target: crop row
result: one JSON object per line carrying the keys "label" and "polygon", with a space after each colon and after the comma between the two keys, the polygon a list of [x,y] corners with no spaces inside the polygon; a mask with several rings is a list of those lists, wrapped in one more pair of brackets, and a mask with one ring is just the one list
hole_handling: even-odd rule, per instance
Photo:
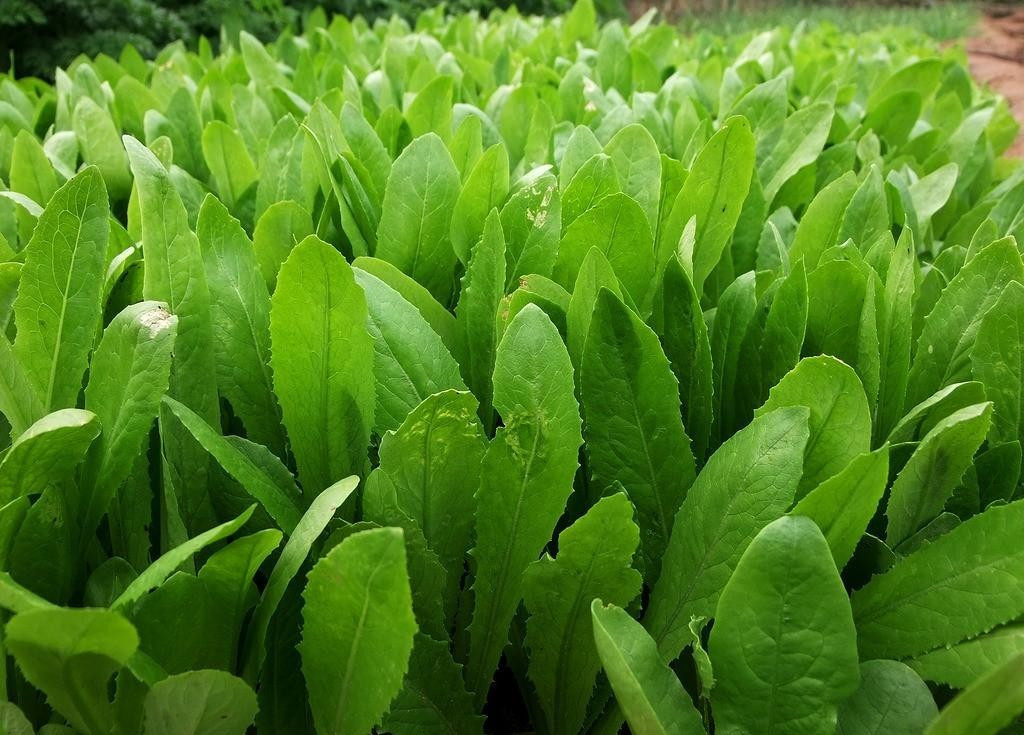
{"label": "crop row", "polygon": [[686,37],[651,18],[599,25],[588,0],[560,19],[425,13],[415,25],[312,16],[305,31],[264,46],[245,33],[213,50],[172,45],[150,63],[134,52],[75,61],[53,84],[4,77],[0,86],[0,404],[10,441],[0,460],[0,606],[4,611],[0,719],[9,734],[240,735],[245,732],[336,735],[500,732],[675,733],[996,733],[1024,710],[1024,506],[1018,497],[1024,412],[1024,167],[1002,156],[1018,131],[1005,103],[972,83],[957,47],[940,50],[924,38],[797,27],[734,38]]}

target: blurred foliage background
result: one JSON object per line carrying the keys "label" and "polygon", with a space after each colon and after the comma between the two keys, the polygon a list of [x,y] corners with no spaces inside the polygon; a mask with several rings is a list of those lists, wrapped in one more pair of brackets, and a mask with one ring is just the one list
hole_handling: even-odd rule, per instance
{"label": "blurred foliage background", "polygon": [[[193,44],[201,35],[216,40],[222,27],[232,36],[241,28],[267,41],[286,28],[300,26],[302,15],[318,5],[328,12],[373,19],[397,14],[412,19],[423,10],[437,5],[433,0],[0,0],[0,71],[13,67],[19,76],[38,76],[51,79],[56,66],[65,66],[78,54],[118,56],[125,44],[132,44],[143,56],[152,56],[168,42],[180,39]],[[888,26],[910,25],[941,40],[963,36],[975,21],[976,4],[960,0],[819,0],[815,2],[794,2],[790,0],[599,0],[595,4],[602,16],[638,16],[653,6],[687,30],[733,33],[782,24],[794,24],[803,20],[831,22],[848,32]],[[450,12],[476,10],[482,13],[513,4],[524,14],[557,14],[569,10],[573,0],[451,0],[445,5]]]}

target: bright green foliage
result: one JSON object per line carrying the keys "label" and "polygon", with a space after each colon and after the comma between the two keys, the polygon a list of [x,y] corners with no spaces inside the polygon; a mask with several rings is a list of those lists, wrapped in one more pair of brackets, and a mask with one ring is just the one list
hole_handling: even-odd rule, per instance
{"label": "bright green foliage", "polygon": [[13,306],[17,336],[14,342],[14,354],[21,362],[45,411],[71,407],[76,404],[91,345],[102,311],[100,292],[108,234],[107,196],[103,181],[96,168],[88,168],[57,191],[42,214],[25,249],[17,297]]}
{"label": "bright green foliage", "polygon": [[524,600],[530,615],[525,642],[531,654],[529,676],[536,686],[550,732],[579,732],[586,716],[586,708],[601,664],[593,644],[593,629],[586,602],[598,598],[626,607],[640,591],[641,577],[630,565],[639,541],[639,531],[632,519],[633,508],[623,493],[600,499],[579,521],[558,535],[559,549],[557,558],[543,557],[528,568],[524,579]]}
{"label": "bright green foliage", "polygon": [[645,630],[623,610],[613,605],[604,606],[598,598],[592,604],[594,638],[602,663],[632,731],[642,735],[677,733],[681,735],[694,735],[705,732],[700,717],[674,673],[661,659],[656,645]]}
{"label": "bright green foliage", "polygon": [[937,709],[931,694],[924,682],[906,664],[889,660],[872,660],[860,664],[860,685],[857,691],[840,706],[838,714],[838,735],[872,735],[876,733],[890,733],[894,735],[918,735],[936,715]]}
{"label": "bright green foliage", "polygon": [[107,690],[109,678],[125,665],[138,646],[138,637],[132,625],[117,613],[97,610],[40,609],[23,612],[12,618],[5,628],[5,646],[13,655],[26,679],[45,693],[54,708],[77,729],[89,735],[98,735],[109,731],[112,709]]}
{"label": "bright green foliage", "polygon": [[339,253],[313,235],[297,245],[282,267],[272,301],[270,320],[272,378],[307,499],[340,478],[363,471],[372,418],[374,389],[372,341],[366,327],[366,298],[355,282],[352,270]]}
{"label": "bright green foliage", "polygon": [[1024,655],[1019,655],[981,678],[968,687],[946,707],[925,731],[927,735],[966,735],[970,733],[980,735],[994,735],[1004,730],[1024,709]]}
{"label": "bright green foliage", "polygon": [[3,616],[0,727],[17,735],[243,735],[434,735],[647,733],[942,733],[1020,727],[1019,658],[1024,648],[1024,506],[1021,497],[1024,418],[1024,165],[1004,156],[1018,131],[1007,103],[971,81],[959,46],[940,47],[911,29],[854,35],[834,27],[775,28],[741,36],[685,35],[654,16],[600,23],[604,9],[582,0],[564,18],[531,18],[509,8],[483,16],[440,5],[411,22],[305,13],[301,26],[267,43],[256,25],[165,48],[150,62],[134,48],[71,62],[48,82],[0,75],[0,600]]}
{"label": "bright green foliage", "polygon": [[[993,508],[963,523],[913,554],[899,561],[888,571],[876,577],[853,595],[852,601],[862,656],[907,657],[955,643],[1015,618],[1024,608],[1024,588],[1015,582],[1021,577],[1020,561],[1024,552],[1013,540],[1024,512],[1024,504],[1019,502]],[[890,622],[898,619],[903,627],[896,630]]]}
{"label": "bright green foliage", "polygon": [[643,528],[642,543],[644,565],[654,579],[669,538],[673,519],[695,475],[694,462],[680,416],[677,383],[654,332],[610,291],[602,289],[597,298],[580,369],[580,385],[585,416],[585,438],[591,482],[599,493],[619,482],[636,505],[639,525]]}
{"label": "bright green foliage", "polygon": [[718,602],[709,650],[717,681],[711,695],[719,732],[794,732],[827,733],[835,731],[837,704],[855,691],[859,679],[855,631],[849,602],[823,535],[811,520],[797,516],[781,518],[764,528],[746,549]]}
{"label": "bright green foliage", "polygon": [[844,467],[856,456],[870,449],[871,417],[861,384],[853,369],[832,357],[823,356],[803,360],[772,389],[766,402],[755,414],[760,415],[786,406],[806,406],[809,412],[808,420],[810,435],[804,460],[803,474],[797,494],[801,497]]}
{"label": "bright green foliage", "polygon": [[366,732],[379,720],[399,689],[413,643],[416,625],[413,617],[402,534],[399,529],[379,529],[354,534],[332,550],[311,571],[304,595],[302,642],[300,648],[304,675],[309,689],[311,709],[319,732],[331,735],[343,735]]}
{"label": "bright green foliage", "polygon": [[669,662],[677,657],[689,640],[689,622],[693,616],[712,617],[719,596],[746,547],[764,526],[783,514],[793,502],[801,472],[803,453],[808,437],[806,408],[793,407],[767,413],[736,434],[711,457],[697,478],[676,516],[671,537],[662,562],[662,571],[653,590],[643,623],[653,636],[664,659]]}
{"label": "bright green foliage", "polygon": [[243,735],[255,716],[257,706],[255,693],[241,680],[223,671],[211,670],[198,670],[170,677],[155,684],[145,698],[144,711],[145,735]]}
{"label": "bright green foliage", "polygon": [[473,553],[476,564],[473,616],[470,626],[470,654],[467,665],[467,683],[479,702],[485,700],[492,673],[508,638],[508,628],[522,595],[524,571],[530,562],[536,559],[551,536],[572,489],[582,439],[578,406],[573,392],[572,369],[567,352],[553,324],[539,308],[531,305],[522,310],[508,327],[497,352],[494,375],[494,404],[504,423],[485,453],[481,470],[481,483],[476,498],[476,543]]}

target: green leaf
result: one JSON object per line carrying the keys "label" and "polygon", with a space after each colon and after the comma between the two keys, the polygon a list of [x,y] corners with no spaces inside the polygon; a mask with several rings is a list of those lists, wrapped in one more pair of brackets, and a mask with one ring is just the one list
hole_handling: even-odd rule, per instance
{"label": "green leaf", "polygon": [[256,223],[253,233],[252,241],[259,267],[268,289],[273,292],[281,265],[287,258],[293,247],[314,232],[312,219],[307,211],[299,204],[290,200],[274,202],[265,210]]}
{"label": "green leaf", "polygon": [[254,719],[257,709],[256,695],[248,685],[240,679],[226,672],[215,670],[197,670],[169,677],[155,684],[145,697],[145,735],[243,735]]}
{"label": "green leaf", "polygon": [[757,168],[764,186],[765,201],[771,203],[784,184],[805,166],[815,161],[821,153],[831,128],[834,112],[833,106],[826,102],[817,102],[797,110],[785,120],[776,138],[777,142]]}
{"label": "green leaf", "polygon": [[925,731],[925,735],[994,735],[1004,730],[1024,709],[1024,655],[1019,655],[975,682],[949,703]]}
{"label": "green leaf", "polygon": [[542,166],[523,177],[500,210],[501,223],[505,238],[506,274],[505,290],[511,290],[517,278],[531,274],[550,276],[555,263],[561,224],[561,198],[556,178]]}
{"label": "green leaf", "polygon": [[886,541],[892,548],[908,538],[941,513],[973,459],[975,453],[983,442],[991,421],[992,403],[983,403],[964,408],[942,420],[924,437],[892,485],[886,513],[888,519]]}
{"label": "green leaf", "polygon": [[[252,498],[259,502],[282,530],[290,536],[302,516],[299,506],[300,499],[291,494],[294,488],[280,485],[254,461],[205,422],[185,405],[168,396],[162,400],[166,406],[204,449],[215,459],[225,472],[238,482]],[[287,473],[282,464],[281,469]]]}
{"label": "green leaf", "polygon": [[208,194],[200,210],[197,227],[211,299],[210,313],[213,329],[218,387],[244,425],[249,437],[283,457],[285,440],[279,410],[273,395],[270,365],[270,296],[260,270],[253,245],[239,223],[217,199]]}
{"label": "green leaf", "polygon": [[25,257],[14,307],[17,334],[12,353],[19,359],[41,402],[44,412],[76,405],[88,359],[102,316],[101,292],[109,228],[107,194],[99,169],[90,166],[58,189],[42,214],[24,251]]}
{"label": "green leaf", "polygon": [[689,491],[675,518],[672,534],[662,562],[662,572],[653,588],[643,623],[657,643],[663,661],[673,661],[690,641],[689,622],[693,616],[712,617],[720,594],[746,547],[762,528],[783,514],[793,501],[802,472],[802,460],[808,437],[808,410],[801,406],[765,413],[724,443],[709,459]]}
{"label": "green leaf", "polygon": [[650,226],[642,209],[634,200],[621,192],[605,197],[575,220],[567,229],[559,246],[554,273],[555,280],[568,290],[573,287],[587,254],[592,247],[597,247],[612,266],[624,290],[635,304],[644,305],[649,297],[655,271],[653,241]]}
{"label": "green leaf", "polygon": [[943,388],[910,410],[891,431],[888,440],[892,444],[918,442],[940,422],[960,410],[986,401],[984,386],[980,383],[974,381],[954,384]]}
{"label": "green leaf", "polygon": [[740,373],[741,348],[757,306],[755,274],[749,271],[732,282],[720,296],[711,328],[710,340],[714,379],[712,400],[714,405],[711,446],[716,446],[739,428],[733,398]]}
{"label": "green leaf", "polygon": [[618,176],[622,191],[636,201],[646,214],[652,231],[657,228],[661,178],[661,164],[660,153],[654,139],[645,127],[637,122],[624,127],[615,134],[604,148],[604,152],[611,158]]}
{"label": "green leaf", "polygon": [[367,331],[366,300],[342,254],[312,235],[296,246],[283,265],[272,300],[270,324],[274,386],[307,500],[340,478],[363,473],[375,402],[373,368],[373,339]]}
{"label": "green leaf", "polygon": [[379,433],[396,429],[413,409],[430,395],[447,389],[466,390],[458,365],[440,338],[414,306],[386,283],[367,272],[358,269],[354,271],[356,281],[363,291],[369,310],[368,329],[373,339],[374,362],[373,369],[378,390],[374,430]]}
{"label": "green leaf", "polygon": [[72,476],[77,465],[83,461],[90,447],[100,432],[100,426],[94,413],[74,408],[60,410],[46,415],[21,434],[7,450],[0,465],[0,508],[22,497],[41,494],[49,485],[57,486]]}
{"label": "green leaf", "polygon": [[887,571],[874,577],[851,597],[862,658],[903,658],[955,643],[1009,621],[1024,612],[1024,587],[1015,581],[1021,578],[1022,550],[1015,540],[1024,521],[1024,501],[994,507],[964,522],[907,557],[899,560]]}
{"label": "green leaf", "polygon": [[617,276],[604,254],[597,247],[592,247],[584,258],[566,310],[566,343],[574,365],[579,369],[581,364],[586,340],[588,335],[599,293],[603,290],[607,290],[621,299],[622,295]]}
{"label": "green leaf", "polygon": [[89,453],[79,485],[83,538],[92,534],[131,470],[132,463],[142,450],[147,436],[158,413],[160,400],[167,390],[179,319],[167,311],[166,305],[156,302],[146,301],[127,307],[115,316],[105,330],[91,360],[89,378],[85,391],[85,407],[96,414],[103,431]]}
{"label": "green leaf", "polygon": [[[152,152],[132,137],[125,136],[124,141],[132,167],[141,213],[144,272],[143,295],[145,299],[164,302],[179,321],[168,392],[213,425],[218,424],[220,411],[216,382],[216,364],[209,308],[209,294],[198,240],[190,229],[188,215],[167,171]],[[181,432],[163,431],[161,435],[172,483],[180,494],[178,499],[186,529],[206,528],[213,522],[208,493],[204,451]]]}
{"label": "green leaf", "polygon": [[845,467],[859,455],[870,450],[871,434],[871,417],[861,382],[852,368],[829,355],[804,359],[771,390],[767,402],[754,413],[759,416],[783,407],[806,406],[809,412],[810,437],[804,461],[804,472],[797,491],[798,499]]}
{"label": "green leaf", "polygon": [[211,618],[208,630],[210,639],[204,650],[204,660],[214,660],[219,668],[234,671],[238,659],[239,641],[245,617],[256,601],[256,589],[252,580],[267,557],[281,546],[282,532],[275,528],[267,528],[236,539],[209,558],[200,571],[199,576],[211,609],[217,612]]}
{"label": "green leaf", "polygon": [[917,404],[944,386],[966,379],[970,374],[970,355],[984,316],[996,303],[1011,281],[1024,282],[1024,265],[1013,240],[1003,239],[988,246],[966,264],[946,287],[935,306],[925,319],[908,379],[907,404]]}
{"label": "green leaf", "polygon": [[703,284],[720,260],[735,228],[749,188],[755,160],[755,141],[748,121],[739,115],[728,119],[703,147],[693,164],[674,203],[659,246],[658,259],[659,266],[667,262],[682,236],[684,227],[691,217],[696,217],[696,247],[693,258],[693,284],[698,294],[703,293]]}
{"label": "green leaf", "polygon": [[211,172],[217,192],[227,208],[234,211],[238,208],[240,201],[249,189],[255,186],[258,179],[258,172],[246,148],[240,133],[221,120],[212,120],[204,128],[201,139],[203,156]]}
{"label": "green leaf", "polygon": [[127,199],[131,188],[131,180],[125,149],[118,137],[118,130],[109,112],[98,105],[91,99],[83,97],[75,103],[71,124],[84,163],[96,167],[101,174],[112,200],[121,201]]}
{"label": "green leaf", "polygon": [[311,548],[335,515],[336,511],[352,495],[358,484],[358,478],[353,476],[340,480],[317,496],[310,505],[291,534],[274,567],[249,622],[242,657],[242,668],[244,677],[250,684],[255,685],[266,654],[265,645],[271,620],[289,585],[308,556]]}
{"label": "green leaf", "polygon": [[645,630],[622,609],[613,605],[603,606],[599,599],[595,599],[591,607],[595,643],[603,666],[632,732],[636,735],[697,735],[705,732],[700,716],[673,671],[662,661],[657,646]]}
{"label": "green leaf", "polygon": [[889,447],[885,446],[875,451],[859,455],[844,468],[814,488],[801,499],[792,510],[790,514],[810,517],[822,531],[832,551],[833,558],[838,568],[842,569],[851,558],[857,545],[875,514],[888,482],[889,462]]}
{"label": "green leaf", "polygon": [[[18,131],[11,153],[9,183],[12,190],[28,197],[33,201],[45,206],[58,187],[57,177],[40,142],[26,130]],[[29,242],[36,218],[19,212],[19,239],[23,242]]]}
{"label": "green leaf", "polygon": [[341,127],[346,141],[359,161],[366,167],[371,177],[378,196],[382,196],[391,172],[392,161],[386,149],[377,134],[363,115],[352,103],[346,102],[341,113]]}
{"label": "green leaf", "polygon": [[799,221],[789,251],[790,262],[795,263],[802,258],[809,272],[818,265],[821,254],[837,243],[844,213],[858,187],[857,176],[850,170],[826,186],[816,194]]}
{"label": "green leaf", "polygon": [[572,177],[562,195],[562,219],[561,224],[563,233],[573,222],[607,196],[622,191],[614,163],[608,155],[599,153],[586,161]]}
{"label": "green leaf", "polygon": [[808,310],[807,280],[803,264],[799,262],[786,277],[770,285],[762,296],[741,347],[740,360],[746,379],[739,383],[734,401],[740,420],[745,423],[755,413],[754,409],[769,399],[769,392],[796,367],[805,338]]}
{"label": "green leaf", "polygon": [[1007,663],[1012,659],[1024,653],[1024,626],[1013,624],[949,647],[941,647],[908,661],[908,665],[927,681],[938,682],[957,689],[963,689],[989,672]]}
{"label": "green leaf", "polygon": [[480,466],[487,444],[476,414],[477,403],[470,393],[446,390],[428,397],[409,414],[398,428],[385,434],[379,448],[380,470],[386,473],[394,485],[395,499],[399,510],[417,523],[429,546],[437,555],[449,577],[453,604],[463,570],[465,552],[470,546],[476,503],[474,496],[479,482]]}
{"label": "green leaf", "polygon": [[42,401],[21,362],[15,355],[11,345],[5,336],[0,335],[0,409],[10,426],[12,436],[16,437],[28,428],[33,422],[46,413]]}
{"label": "green leaf", "polygon": [[509,191],[509,164],[507,149],[502,144],[495,144],[486,150],[476,162],[461,189],[452,213],[450,232],[453,249],[461,262],[469,263],[471,250],[485,230],[485,222],[492,209],[501,207]]}
{"label": "green leaf", "polygon": [[493,394],[492,375],[497,344],[496,318],[499,305],[504,294],[505,274],[505,244],[499,214],[493,209],[485,221],[483,235],[473,247],[463,281],[456,313],[456,317],[461,337],[465,345],[465,356],[461,373],[480,402],[480,415],[488,432],[493,424],[492,398]]}
{"label": "green leaf", "polygon": [[451,216],[460,190],[459,174],[446,147],[440,138],[431,133],[417,139],[404,149],[395,162],[384,194],[375,255],[392,263],[426,287],[443,305],[449,302],[452,291],[456,258],[449,236]]}
{"label": "green leaf", "polygon": [[860,667],[861,684],[857,691],[839,707],[837,735],[920,735],[937,713],[936,705],[928,688],[918,675],[903,663],[886,660],[874,660],[862,663]]}
{"label": "green leaf", "polygon": [[885,437],[901,416],[904,405],[911,354],[913,319],[913,301],[915,293],[915,268],[916,264],[913,235],[909,228],[904,228],[890,258],[885,278],[884,297],[880,350],[880,378],[875,437]]}
{"label": "green leaf", "polygon": [[405,117],[409,125],[411,134],[414,138],[433,132],[446,142],[452,137],[452,104],[453,80],[451,76],[439,75],[423,87],[415,96],[405,112]]}
{"label": "green leaf", "polygon": [[587,513],[559,535],[557,557],[544,556],[529,566],[524,576],[524,600],[529,613],[525,643],[530,652],[529,676],[535,685],[550,732],[578,733],[583,726],[601,662],[595,647],[592,618],[588,611],[589,603],[598,597],[625,608],[640,593],[642,578],[630,565],[640,540],[639,530],[632,517],[634,509],[625,494],[618,493],[598,501]]}
{"label": "green leaf", "polygon": [[437,302],[431,294],[424,287],[391,264],[386,261],[370,257],[358,257],[352,263],[353,268],[369,273],[382,281],[400,294],[403,298],[414,306],[423,318],[442,340],[450,353],[458,359],[462,357],[462,341],[456,319],[448,309]]}
{"label": "green leaf", "polygon": [[1024,438],[1024,351],[1024,285],[1015,281],[1008,284],[999,299],[982,319],[971,355],[972,373],[976,380],[984,384],[986,395],[994,404],[992,427],[987,435],[992,443],[1014,442]]}
{"label": "green leaf", "polygon": [[125,665],[138,646],[138,636],[130,623],[114,612],[88,609],[39,609],[19,613],[7,623],[4,633],[4,645],[13,655],[26,679],[46,694],[50,704],[77,729],[88,735],[105,735],[110,732],[112,713],[107,691],[109,678]]}
{"label": "green leaf", "polygon": [[505,423],[490,444],[484,458],[477,495],[474,600],[466,681],[480,706],[486,698],[493,671],[508,640],[509,626],[522,595],[522,574],[548,542],[570,494],[582,439],[578,406],[574,394],[572,363],[555,327],[539,307],[528,305],[511,321],[498,348],[494,374],[494,404]]}
{"label": "green leaf", "polygon": [[362,735],[378,723],[401,688],[417,628],[413,615],[402,531],[393,527],[359,532],[345,539],[317,564],[310,573],[304,593],[303,632],[299,649],[311,707],[318,732],[324,735]]}
{"label": "green leaf", "polygon": [[881,234],[889,229],[890,220],[884,182],[878,166],[872,166],[851,199],[843,216],[843,220],[839,230],[837,242],[842,243],[850,240],[863,251]]}
{"label": "green leaf", "polygon": [[716,673],[716,684],[710,695],[718,733],[745,733],[834,732],[837,705],[856,691],[859,679],[856,636],[849,601],[826,540],[811,519],[788,515],[766,526],[749,544],[720,596],[709,643],[709,654]]}
{"label": "green leaf", "polygon": [[408,671],[401,690],[383,721],[383,729],[395,735],[482,735],[484,718],[475,712],[472,695],[466,691],[461,666],[454,661],[447,645],[418,632],[415,638]]}
{"label": "green leaf", "polygon": [[212,528],[174,547],[161,556],[129,584],[110,606],[112,610],[128,609],[145,594],[158,587],[186,561],[207,546],[228,537],[237,531],[249,520],[256,506],[252,505],[236,518]]}
{"label": "green leaf", "polygon": [[654,332],[609,290],[599,292],[584,351],[580,372],[580,391],[585,418],[586,451],[595,491],[599,494],[619,482],[636,506],[642,541],[641,549],[649,579],[655,579],[671,532],[673,519],[696,474],[694,459],[680,417],[678,384]]}

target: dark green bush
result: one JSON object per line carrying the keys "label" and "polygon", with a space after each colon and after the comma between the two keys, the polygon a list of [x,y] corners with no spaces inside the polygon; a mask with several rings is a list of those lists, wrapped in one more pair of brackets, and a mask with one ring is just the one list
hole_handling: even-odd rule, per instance
{"label": "dark green bush", "polygon": [[[350,16],[362,15],[370,20],[395,14],[411,19],[436,4],[430,0],[327,0],[321,3],[314,0],[0,0],[0,71],[7,71],[12,65],[19,76],[35,76],[52,79],[55,67],[66,65],[79,54],[93,56],[103,53],[116,57],[126,44],[132,44],[143,56],[152,57],[164,45],[179,38],[193,44],[200,36],[216,39],[222,26],[233,36],[242,28],[260,39],[269,40],[286,27],[296,25],[302,14],[321,4],[326,12]],[[571,6],[570,0],[525,0],[515,3],[522,13],[548,15],[566,12]],[[475,10],[485,14],[495,7],[506,7],[512,3],[508,0],[453,0],[445,6],[451,13]],[[606,15],[622,15],[622,0],[605,0],[597,6]]]}

